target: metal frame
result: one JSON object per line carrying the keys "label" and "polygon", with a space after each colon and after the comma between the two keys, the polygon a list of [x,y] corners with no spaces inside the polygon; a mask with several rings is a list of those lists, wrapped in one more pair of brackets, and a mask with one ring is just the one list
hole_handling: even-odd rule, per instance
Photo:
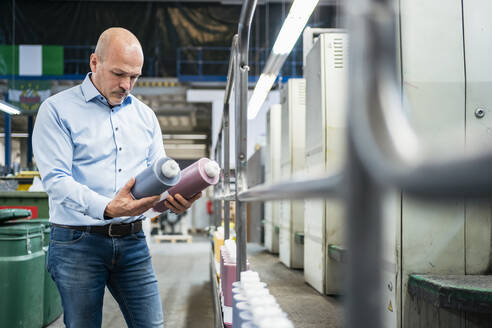
{"label": "metal frame", "polygon": [[[225,99],[223,128],[228,143],[229,130],[228,113],[232,85],[236,85],[236,190],[235,195],[236,204],[238,277],[246,268],[245,202],[281,199],[298,199],[314,197],[342,197],[345,202],[347,217],[347,237],[350,254],[347,265],[345,321],[348,327],[383,327],[379,301],[382,290],[382,250],[381,195],[387,187],[397,188],[414,195],[432,197],[490,196],[492,192],[492,177],[489,173],[492,166],[492,153],[491,149],[468,152],[465,156],[449,155],[442,159],[427,153],[403,112],[397,75],[397,47],[395,35],[397,14],[395,10],[395,0],[350,0],[347,4],[350,55],[347,141],[347,162],[344,172],[319,178],[295,179],[270,185],[263,185],[248,189],[245,180],[247,128],[246,122],[247,78],[248,71],[247,50],[249,38],[249,26],[256,1],[245,1],[242,8],[237,47],[233,44],[231,54],[231,64],[227,82]],[[219,200],[232,200],[229,189],[229,147],[226,146],[224,192],[215,198]]]}
{"label": "metal frame", "polygon": [[235,66],[236,70],[235,79],[235,84],[236,88],[235,95],[235,123],[237,133],[235,138],[236,166],[236,202],[236,238],[237,242],[236,253],[237,264],[236,275],[236,280],[240,281],[240,273],[247,270],[246,261],[246,204],[238,200],[237,197],[240,192],[247,189],[247,177],[246,173],[247,165],[247,114],[248,92],[248,73],[249,69],[248,62],[248,54],[250,34],[250,28],[253,16],[256,6],[257,0],[246,1],[243,4],[240,16],[240,21],[238,27],[238,45]]}
{"label": "metal frame", "polygon": [[11,139],[12,134],[11,127],[12,126],[11,119],[11,115],[7,113],[4,113],[4,120],[5,142],[4,140],[5,148],[5,168],[4,175],[8,175],[10,173],[11,167],[11,151],[12,143]]}
{"label": "metal frame", "polygon": [[214,313],[214,328],[224,328],[224,324],[222,314],[222,308],[220,296],[220,290],[218,285],[216,268],[215,263],[215,259],[212,247],[210,250],[210,262],[211,260],[210,272],[211,286],[213,299]]}
{"label": "metal frame", "polygon": [[[227,82],[227,77],[216,70],[214,74],[203,74],[203,69],[207,64],[210,68],[213,65],[218,68],[231,62],[230,61],[214,59],[203,60],[203,51],[226,52],[230,52],[231,49],[226,47],[180,47],[176,49],[177,57],[176,65],[177,69],[177,76],[180,81],[208,81]],[[249,83],[256,83],[261,72],[268,61],[267,54],[272,49],[249,47],[249,53],[254,57],[255,53],[259,55],[259,59],[250,63],[251,68],[257,66],[258,71],[255,71],[253,75],[249,77]],[[297,53],[303,50],[298,47],[293,49],[291,58],[288,60],[288,64],[282,73],[282,77],[285,82],[288,78],[297,77],[299,76],[295,73],[302,68],[302,62],[297,60]],[[196,68],[196,74],[185,72],[182,71],[188,66],[192,66]],[[185,58],[183,52],[192,52],[195,58],[189,59]]]}

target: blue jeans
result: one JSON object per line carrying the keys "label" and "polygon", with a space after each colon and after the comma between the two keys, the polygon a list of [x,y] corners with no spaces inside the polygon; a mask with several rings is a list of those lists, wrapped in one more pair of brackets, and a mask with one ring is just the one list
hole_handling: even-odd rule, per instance
{"label": "blue jeans", "polygon": [[101,327],[102,319],[103,297],[106,285],[118,303],[126,321],[128,327],[164,327],[163,315],[156,277],[152,266],[151,259],[143,231],[120,238],[110,238],[100,234],[85,232],[54,226],[51,230],[51,238],[47,258],[47,267],[56,284],[61,296],[64,313],[64,322],[67,327],[84,328]]}

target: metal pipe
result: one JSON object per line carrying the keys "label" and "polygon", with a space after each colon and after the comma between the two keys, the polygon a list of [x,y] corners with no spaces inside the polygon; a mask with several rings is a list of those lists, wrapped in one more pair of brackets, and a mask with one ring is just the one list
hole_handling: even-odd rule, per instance
{"label": "metal pipe", "polygon": [[4,126],[5,136],[4,140],[5,152],[5,170],[4,174],[7,175],[10,173],[11,165],[11,115],[7,113],[4,113]]}
{"label": "metal pipe", "polygon": [[[356,145],[359,141],[354,130],[359,127],[353,122],[361,116],[361,112],[370,112],[372,116],[378,111],[375,88],[378,68],[375,64],[382,51],[380,43],[387,40],[378,40],[375,31],[376,20],[381,19],[381,12],[391,0],[350,0],[348,4],[349,12],[349,82],[347,99],[348,103],[347,118],[348,122],[347,153],[347,194],[345,203],[347,216],[347,238],[350,254],[347,267],[345,321],[348,328],[357,327],[376,328],[383,327],[381,306],[382,274],[381,268],[382,254],[381,240],[382,230],[380,210],[381,204],[380,194],[381,190],[373,179],[358,152],[360,150]],[[394,64],[390,61],[387,65]]]}
{"label": "metal pipe", "polygon": [[[236,75],[236,89],[240,91],[236,93],[236,109],[235,113],[236,125],[236,173],[236,230],[236,242],[237,240],[236,255],[237,262],[236,280],[240,281],[240,272],[246,271],[247,252],[246,247],[246,204],[238,200],[238,193],[247,188],[246,174],[247,164],[246,156],[247,148],[247,109],[246,105],[247,101],[247,68],[240,67],[236,67],[240,73]],[[246,77],[246,83],[243,81]]]}
{"label": "metal pipe", "polygon": [[238,39],[239,61],[239,67],[248,66],[248,60],[249,42],[250,36],[251,24],[256,7],[257,0],[245,0],[243,3],[238,26]]}
{"label": "metal pipe", "polygon": [[380,302],[383,298],[382,257],[382,248],[381,189],[374,181],[368,173],[356,153],[353,144],[349,144],[348,155],[347,195],[345,204],[347,216],[346,229],[349,253],[346,274],[346,285],[345,322],[349,328],[357,327],[374,328],[384,327]]}
{"label": "metal pipe", "polygon": [[[228,69],[226,84],[225,89],[224,104],[229,104],[231,99],[232,87],[234,83],[235,79],[235,70],[234,68],[236,64],[235,62],[236,56],[236,54],[238,50],[238,36],[236,33],[233,37],[231,48],[231,52]],[[225,107],[224,110],[225,112]]]}
{"label": "metal pipe", "polygon": [[237,261],[236,280],[240,281],[240,273],[246,270],[247,255],[246,246],[246,204],[237,200],[237,196],[239,192],[247,188],[246,176],[247,162],[247,112],[248,90],[248,58],[250,31],[250,27],[256,6],[257,0],[244,0],[238,26],[238,50],[236,58],[235,72],[236,100],[235,108],[236,132],[236,234],[237,238],[236,257]]}
{"label": "metal pipe", "polygon": [[28,119],[28,132],[27,151],[27,166],[31,171],[33,168],[33,160],[32,162],[33,156],[32,142],[33,126],[33,116],[29,114]]}
{"label": "metal pipe", "polygon": [[236,196],[235,191],[234,193],[224,194],[218,194],[213,198],[217,200],[232,201],[236,200]]}
{"label": "metal pipe", "polygon": [[[231,53],[228,70],[224,101],[224,107],[222,121],[222,129],[224,133],[224,187],[224,193],[229,194],[230,192],[230,125],[229,121],[230,109],[230,102],[232,90],[232,87],[235,81],[236,61],[238,42],[238,36],[236,33],[233,37],[231,48]],[[230,239],[230,205],[229,200],[224,198],[224,236],[225,240]]]}
{"label": "metal pipe", "polygon": [[[222,155],[222,133],[220,133],[217,142],[218,162],[221,163],[222,161],[223,156]],[[223,218],[223,214],[222,207],[223,202],[222,200],[218,200],[218,214],[219,212],[217,226],[221,226]],[[220,192],[222,193],[224,192],[223,185],[224,184],[217,184],[220,185]]]}
{"label": "metal pipe", "polygon": [[258,201],[292,199],[296,200],[305,198],[330,197],[340,197],[343,193],[345,185],[344,176],[341,172],[330,176],[324,176],[306,179],[293,178],[293,179],[269,185],[259,185],[242,192],[238,193],[238,199],[243,202]]}
{"label": "metal pipe", "polygon": [[[213,202],[213,226],[217,227],[218,205],[217,207],[218,201],[218,199],[214,199]],[[214,151],[214,158],[217,159],[218,157],[218,140]],[[213,190],[214,190],[214,194],[217,194],[219,186],[218,185],[214,185]]]}
{"label": "metal pipe", "polygon": [[[224,103],[223,120],[224,144],[224,165],[223,163],[224,171],[224,187],[223,191],[225,195],[230,193],[230,145],[229,106],[229,102]],[[225,234],[224,236],[225,240],[230,239],[230,207],[229,200],[224,199],[224,230]],[[236,42],[237,44],[237,39],[235,36]]]}

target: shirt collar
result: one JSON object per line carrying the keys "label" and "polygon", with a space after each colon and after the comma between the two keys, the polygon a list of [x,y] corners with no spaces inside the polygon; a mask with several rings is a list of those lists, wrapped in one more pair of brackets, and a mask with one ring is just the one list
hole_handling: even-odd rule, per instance
{"label": "shirt collar", "polygon": [[90,101],[96,97],[101,95],[97,89],[93,84],[90,78],[90,77],[92,73],[88,73],[85,78],[81,85],[82,91],[83,94],[86,102]]}
{"label": "shirt collar", "polygon": [[[82,92],[84,96],[86,102],[88,102],[99,96],[102,101],[107,104],[107,100],[103,97],[94,85],[89,77],[93,74],[91,72],[86,75],[86,76],[84,80],[81,85]],[[120,106],[123,107],[132,103],[132,99],[131,95],[128,95],[124,100]]]}

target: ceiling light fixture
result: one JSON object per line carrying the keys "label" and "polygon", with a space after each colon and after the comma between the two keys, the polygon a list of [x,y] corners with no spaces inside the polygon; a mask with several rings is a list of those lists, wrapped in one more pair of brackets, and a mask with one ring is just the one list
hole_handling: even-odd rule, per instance
{"label": "ceiling light fixture", "polygon": [[11,115],[17,115],[21,114],[21,112],[17,107],[5,102],[0,100],[0,110]]}
{"label": "ceiling light fixture", "polygon": [[264,71],[260,76],[248,104],[248,119],[251,120],[255,118],[264,102],[277,77],[279,72],[298,39],[311,15],[320,0],[294,0],[292,5],[274,44],[272,51],[265,65]]}

